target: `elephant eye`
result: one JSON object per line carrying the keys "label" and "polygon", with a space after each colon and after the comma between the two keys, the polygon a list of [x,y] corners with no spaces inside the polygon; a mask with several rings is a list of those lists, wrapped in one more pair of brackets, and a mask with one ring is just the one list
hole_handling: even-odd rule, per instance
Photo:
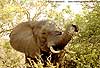
{"label": "elephant eye", "polygon": [[58,35],[62,35],[62,32],[58,31],[55,31],[55,34]]}
{"label": "elephant eye", "polygon": [[44,31],[42,34],[46,34]]}

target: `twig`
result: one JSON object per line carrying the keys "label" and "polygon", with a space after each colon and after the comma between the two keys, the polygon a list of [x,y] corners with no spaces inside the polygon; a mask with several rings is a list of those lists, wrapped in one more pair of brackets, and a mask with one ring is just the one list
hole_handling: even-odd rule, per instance
{"label": "twig", "polygon": [[6,32],[13,30],[11,29],[7,29],[9,30],[4,30],[0,31],[0,34]]}

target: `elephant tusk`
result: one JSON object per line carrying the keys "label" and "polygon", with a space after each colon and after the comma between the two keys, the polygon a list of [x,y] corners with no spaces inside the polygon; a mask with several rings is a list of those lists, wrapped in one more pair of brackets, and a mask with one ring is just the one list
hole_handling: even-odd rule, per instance
{"label": "elephant tusk", "polygon": [[50,48],[50,49],[52,53],[60,53],[60,49],[59,51],[55,51],[51,45]]}

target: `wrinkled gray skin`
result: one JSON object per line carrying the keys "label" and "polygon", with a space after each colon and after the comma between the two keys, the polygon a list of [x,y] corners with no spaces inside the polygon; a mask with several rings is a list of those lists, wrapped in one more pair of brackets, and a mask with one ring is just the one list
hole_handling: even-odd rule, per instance
{"label": "wrinkled gray skin", "polygon": [[55,38],[60,34],[62,33],[60,32],[55,30],[55,26],[54,24],[50,24],[46,23],[49,21],[34,21],[36,22],[32,22],[28,23],[30,22],[25,22],[21,23],[14,28],[13,27],[12,33],[11,31],[9,38],[10,36],[10,43],[13,48],[18,51],[25,53],[26,56],[29,56],[33,58],[36,56],[40,55],[40,50],[47,51],[49,51],[48,45],[48,41],[49,43],[51,39],[51,42],[53,38]]}
{"label": "wrinkled gray skin", "polygon": [[[54,53],[60,53],[60,50],[64,49],[64,48],[71,39],[74,33],[79,31],[78,30],[78,29],[76,25],[74,25],[70,24],[63,33],[59,31],[57,31],[54,24],[50,24],[50,22],[48,25],[48,21],[36,21],[32,22],[25,22],[21,23],[14,28],[13,29],[11,33],[10,34],[10,43],[13,48],[18,51],[25,53],[26,56],[33,58],[35,58],[35,56],[41,55],[41,52],[45,53],[44,52],[48,53],[46,54],[44,54],[43,58],[44,57],[49,53],[51,52]],[[44,58],[44,59],[45,60],[47,58]]]}

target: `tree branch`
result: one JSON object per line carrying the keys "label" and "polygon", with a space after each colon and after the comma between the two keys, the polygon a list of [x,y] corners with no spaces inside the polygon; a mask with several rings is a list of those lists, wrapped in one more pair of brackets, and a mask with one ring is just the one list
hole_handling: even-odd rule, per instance
{"label": "tree branch", "polygon": [[9,30],[4,30],[0,31],[0,34],[6,32],[13,30],[11,29],[7,29]]}

